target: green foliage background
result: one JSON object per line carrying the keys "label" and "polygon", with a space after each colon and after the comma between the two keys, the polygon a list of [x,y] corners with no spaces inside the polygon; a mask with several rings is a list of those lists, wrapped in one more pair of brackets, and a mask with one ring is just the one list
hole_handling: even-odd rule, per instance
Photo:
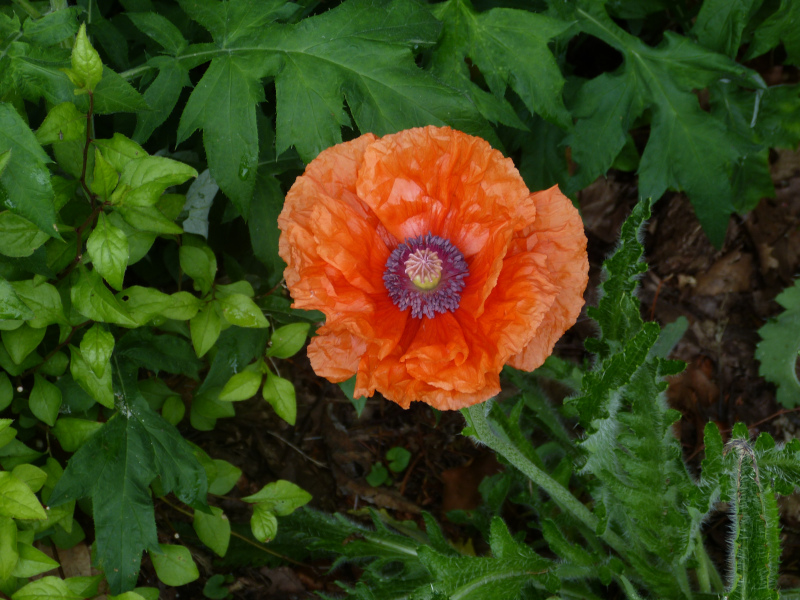
{"label": "green foliage background", "polygon": [[[203,544],[225,556],[232,528],[209,498],[230,491],[240,471],[187,442],[181,430],[212,431],[218,419],[235,415],[235,403],[259,395],[291,425],[297,416],[293,383],[280,375],[280,361],[299,352],[319,315],[294,311],[280,287],[283,265],[277,254],[277,220],[288,185],[322,149],[368,131],[380,135],[427,124],[446,125],[483,137],[515,159],[531,190],[558,184],[572,196],[611,168],[637,172],[641,197],[657,199],[672,189],[686,192],[710,241],[722,245],[731,213],[744,213],[774,192],[768,169],[769,148],[795,148],[800,140],[800,85],[768,86],[745,62],[769,52],[785,64],[800,65],[800,3],[790,0],[639,1],[357,0],[321,3],[315,0],[43,1],[17,0],[0,5],[0,408],[0,589],[13,598],[85,598],[97,595],[102,578],[29,579],[57,565],[33,545],[37,539],[68,548],[86,537],[73,511],[92,515],[95,558],[113,595],[135,587],[142,553],[148,551],[162,583],[181,586],[200,576],[186,548],[158,543],[152,498],[177,498]],[[708,467],[698,488],[689,478],[669,429],[675,416],[659,402],[660,377],[677,369],[651,350],[659,337],[658,326],[641,322],[633,293],[641,250],[634,237],[647,208],[642,204],[609,268],[605,295],[594,313],[603,334],[586,346],[598,359],[570,406],[587,433],[578,448],[559,427],[548,427],[563,455],[552,476],[568,484],[574,463],[595,503],[589,527],[531,500],[534,511],[550,514],[541,531],[553,552],[573,567],[558,568],[513,537],[498,517],[479,522],[492,547],[492,559],[457,556],[430,520],[426,543],[402,542],[419,562],[407,564],[406,592],[417,597],[470,597],[474,574],[525,573],[493,589],[497,593],[594,596],[595,582],[615,582],[633,599],[644,589],[663,597],[692,597],[687,570],[696,572],[702,593],[723,593],[696,534],[715,500],[743,488],[747,502],[733,509],[749,516],[734,533],[731,580],[725,589],[733,597],[770,597],[777,562],[774,489],[791,490],[796,447],[776,451],[766,440],[751,447],[743,431],[725,457],[713,431],[707,432]],[[263,543],[279,534],[278,517],[321,528],[320,549],[341,533],[370,537],[341,520],[289,515],[310,497],[291,482],[274,482],[244,501],[253,504],[252,535]],[[573,59],[591,43],[617,54],[617,64],[588,68]],[[492,417],[507,437],[526,449],[523,432],[495,407]],[[667,506],[647,505],[641,498],[667,481]],[[535,418],[553,425],[559,418],[538,405]],[[757,477],[773,463],[780,485]],[[614,540],[622,534],[634,540],[627,555]],[[190,381],[188,397],[166,382]],[[350,543],[351,558],[376,557]],[[394,554],[369,571],[378,578]],[[537,465],[536,451],[528,447],[525,459]],[[138,597],[151,598],[154,591],[136,588]],[[740,542],[763,538],[760,548]],[[638,456],[638,466],[620,460]]]}

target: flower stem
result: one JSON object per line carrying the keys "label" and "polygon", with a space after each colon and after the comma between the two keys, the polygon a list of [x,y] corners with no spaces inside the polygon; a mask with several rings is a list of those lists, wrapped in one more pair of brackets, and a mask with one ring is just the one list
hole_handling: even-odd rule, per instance
{"label": "flower stem", "polygon": [[[547,493],[560,506],[580,521],[592,531],[596,531],[599,523],[598,518],[583,504],[579,501],[563,486],[527,459],[521,451],[514,445],[495,433],[484,412],[486,406],[479,404],[461,410],[473,432],[473,437],[499,454]],[[600,537],[622,556],[627,554],[624,542],[616,533],[607,528]]]}

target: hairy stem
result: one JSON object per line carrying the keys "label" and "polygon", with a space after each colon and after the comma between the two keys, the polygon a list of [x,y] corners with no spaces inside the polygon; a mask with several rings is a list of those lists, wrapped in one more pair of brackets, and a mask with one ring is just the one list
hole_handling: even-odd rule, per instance
{"label": "hairy stem", "polygon": [[[462,410],[463,415],[474,431],[474,438],[487,446],[502,456],[548,494],[560,506],[593,531],[597,530],[599,522],[596,516],[583,504],[574,497],[569,491],[526,458],[522,452],[515,446],[496,434],[492,428],[484,413],[485,407],[481,403]],[[626,555],[626,546],[622,539],[607,527],[606,530],[600,537],[622,556]]]}

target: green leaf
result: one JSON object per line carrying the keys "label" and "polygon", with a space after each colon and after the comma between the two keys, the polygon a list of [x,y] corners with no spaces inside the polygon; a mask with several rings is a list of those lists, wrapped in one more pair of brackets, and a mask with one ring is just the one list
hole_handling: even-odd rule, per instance
{"label": "green leaf", "polygon": [[1,211],[0,216],[0,253],[10,257],[28,257],[39,247],[49,239],[49,235],[41,231],[38,227],[28,220],[11,211]]}
{"label": "green leaf", "polygon": [[266,504],[259,503],[254,506],[250,524],[253,536],[258,540],[265,543],[271,541],[277,533],[278,524],[275,514],[268,508]]}
{"label": "green leaf", "polygon": [[365,479],[370,486],[374,487],[378,487],[389,481],[389,475],[388,471],[384,465],[380,463],[376,463],[372,465],[370,472],[366,475]]}
{"label": "green leaf", "polygon": [[0,177],[2,176],[10,161],[11,153],[10,149],[0,153]]}
{"label": "green leaf", "polygon": [[280,327],[274,331],[270,340],[270,346],[267,352],[267,356],[272,356],[283,359],[288,358],[294,355],[302,348],[305,343],[310,324],[306,323],[294,323]]}
{"label": "green leaf", "polygon": [[223,600],[229,596],[229,588],[224,585],[226,581],[224,576],[220,574],[216,574],[209,578],[206,582],[203,589],[203,596],[212,600]]}
{"label": "green leaf", "polygon": [[0,334],[4,346],[13,362],[20,366],[26,358],[37,348],[43,339],[46,331],[45,328],[36,329],[31,327],[26,324],[22,324],[19,328],[12,330],[3,330]]}
{"label": "green leaf", "polygon": [[278,480],[264,486],[260,491],[255,494],[242,498],[243,502],[256,503],[279,516],[286,516],[290,514],[300,507],[308,503],[313,498],[310,494],[295,484],[285,480]]}
{"label": "green leaf", "polygon": [[[129,256],[128,240],[123,231],[113,225],[103,212],[99,214],[97,224],[87,239],[87,249],[92,260],[94,267],[113,288],[121,290]],[[95,162],[95,172],[97,176],[97,165],[101,163]]]}
{"label": "green leaf", "polygon": [[41,469],[31,464],[21,464],[13,468],[12,475],[21,481],[22,481],[35,493],[42,489],[48,477],[47,473]]}
{"label": "green leaf", "polygon": [[562,127],[567,127],[571,122],[561,97],[564,79],[553,55],[548,46],[548,41],[570,28],[570,23],[524,10],[497,8],[480,13],[476,12],[469,0],[450,0],[435,6],[435,15],[445,23],[440,49],[436,54],[435,70],[463,74],[460,78],[471,94],[480,95],[479,89],[464,72],[469,68],[464,62],[467,57],[478,67],[492,93],[502,103],[508,85],[518,94],[529,110]]}
{"label": "green leaf", "polygon": [[0,102],[0,154],[10,150],[7,165],[0,178],[0,201],[4,207],[13,211],[31,221],[44,232],[53,237],[60,238],[55,226],[56,218],[53,202],[53,191],[50,181],[50,173],[46,166],[51,160],[38,143],[33,133],[11,104]]}
{"label": "green leaf", "polygon": [[129,162],[149,156],[140,145],[121,134],[115,132],[111,139],[96,139],[92,143],[101,150],[104,157],[113,167],[116,171],[121,173]]}
{"label": "green leaf", "polygon": [[148,487],[158,475],[164,493],[174,491],[182,502],[194,506],[204,502],[207,489],[204,471],[179,433],[149,408],[136,389],[135,382],[136,368],[126,368],[121,377],[123,411],[113,417],[75,453],[50,497],[50,505],[55,506],[80,497],[91,496],[97,537],[97,559],[105,572],[113,594],[133,588],[137,578],[142,550],[157,551],[157,539],[152,500]]}
{"label": "green leaf", "polygon": [[389,466],[388,464],[390,470],[396,473],[401,472],[407,468],[411,457],[411,453],[403,447],[394,447],[386,452],[386,459],[390,461]]}
{"label": "green leaf", "polygon": [[17,519],[44,520],[47,516],[43,508],[34,494],[27,485],[6,471],[0,471],[0,516],[9,517]]}
{"label": "green leaf", "polygon": [[267,328],[269,325],[261,310],[252,299],[243,294],[235,293],[219,298],[218,302],[223,316],[228,323],[242,327],[251,328]]}
{"label": "green leaf", "polygon": [[800,385],[796,373],[796,364],[800,350],[800,278],[791,287],[787,288],[777,296],[776,300],[785,310],[776,317],[765,324],[758,332],[762,341],[758,343],[755,355],[759,363],[759,374],[777,386],[777,401],[788,409],[800,405]]}
{"label": "green leaf", "polygon": [[116,209],[129,225],[137,229],[162,234],[177,234],[184,233],[182,229],[170,220],[157,208],[153,206],[132,206],[118,206]]}
{"label": "green leaf", "polygon": [[0,516],[0,579],[8,579],[15,568],[17,564],[19,556],[17,549],[17,527],[15,522],[12,518],[4,516]]}
{"label": "green leaf", "polygon": [[133,22],[136,27],[164,48],[166,52],[173,55],[178,55],[188,45],[180,30],[169,20],[162,15],[152,12],[128,12],[124,14]]}
{"label": "green leaf", "polygon": [[216,477],[209,483],[209,493],[217,495],[223,495],[229,493],[239,480],[242,474],[241,470],[225,460],[218,459],[214,459],[213,463],[216,468]]}
{"label": "green leaf", "polygon": [[53,576],[48,576],[26,584],[13,594],[12,600],[82,600],[84,597],[72,591],[64,580],[59,577]]}
{"label": "green leaf", "polygon": [[[0,411],[5,410],[10,405],[13,398],[13,388],[8,376],[5,372],[0,372]],[[1,434],[4,428],[0,427],[0,432]]]}
{"label": "green leaf", "polygon": [[35,135],[38,142],[43,145],[59,142],[80,141],[86,138],[86,115],[78,111],[74,103],[70,102],[64,102],[53,107],[48,113]]}
{"label": "green leaf", "polygon": [[654,49],[622,29],[599,6],[587,4],[587,8],[579,8],[576,13],[584,30],[611,45],[623,54],[625,60],[620,68],[585,84],[586,89],[579,92],[574,111],[578,118],[573,135],[567,140],[573,151],[573,157],[581,166],[578,176],[585,186],[610,166],[623,147],[632,122],[648,108],[652,115],[651,132],[639,166],[640,197],[657,199],[669,188],[686,192],[706,233],[715,245],[720,246],[724,239],[729,216],[733,211],[731,179],[732,166],[751,150],[719,120],[701,109],[691,89],[701,89],[719,80],[732,79],[749,86],[760,88],[765,87],[757,74],[714,52],[705,49],[669,31],[665,33],[663,42]]}
{"label": "green leaf", "polygon": [[189,212],[187,217],[181,225],[186,233],[193,233],[208,239],[208,214],[219,187],[211,176],[210,171],[206,168],[191,185],[186,195],[186,202],[183,210]]}
{"label": "green leaf", "polygon": [[217,268],[217,263],[215,255],[211,248],[204,244],[198,245],[191,245],[183,244],[179,250],[180,269],[194,281],[195,288],[204,295],[210,291],[215,279]]}
{"label": "green leaf", "polygon": [[86,25],[82,24],[78,32],[72,52],[71,56],[72,74],[68,74],[77,86],[91,92],[95,90],[103,75],[103,65],[98,53],[91,45],[86,34]]}
{"label": "green leaf", "polygon": [[18,542],[19,560],[16,567],[12,573],[13,577],[24,578],[32,577],[51,570],[58,567],[59,563],[52,559],[48,555],[28,543]]}
{"label": "green leaf", "polygon": [[34,313],[19,297],[11,284],[0,276],[0,319],[11,320],[28,320],[34,317]]}
{"label": "green leaf", "polygon": [[257,394],[262,382],[263,376],[262,372],[251,370],[245,370],[232,376],[219,393],[219,400],[224,401],[240,401],[249,399]]}
{"label": "green leaf", "polygon": [[[188,70],[177,59],[168,60],[164,57],[159,57],[152,62],[161,59],[165,60],[159,62],[159,73],[143,94],[144,100],[152,110],[137,113],[137,124],[133,136],[136,141],[145,143],[155,130],[168,118],[178,101],[181,91],[185,87],[191,87]],[[130,16],[136,13],[125,13]]]}
{"label": "green leaf", "polygon": [[75,418],[63,417],[58,419],[55,425],[51,431],[55,436],[64,450],[68,452],[75,452],[104,425],[96,421],[91,421]]}
{"label": "green leaf", "polygon": [[55,425],[57,416],[62,402],[62,395],[59,388],[39,375],[35,374],[34,384],[30,394],[29,405],[31,411],[38,419],[51,426]]}
{"label": "green leaf", "polygon": [[109,222],[123,232],[128,240],[129,250],[128,266],[133,265],[146,256],[155,241],[157,234],[150,232],[145,232],[137,229],[128,224],[120,214],[116,211],[107,215]]}
{"label": "green leaf", "polygon": [[190,343],[182,337],[171,335],[156,335],[151,328],[139,328],[124,335],[117,344],[116,355],[128,359],[135,364],[157,374],[162,371],[184,375],[199,381],[199,371],[205,364],[196,357]]}
{"label": "green leaf", "polygon": [[79,28],[77,16],[81,9],[76,6],[60,8],[36,19],[28,18],[23,24],[23,30],[26,37],[35,44],[49,46],[57,44],[76,34]]}
{"label": "green leaf", "polygon": [[13,281],[11,285],[18,299],[22,301],[33,313],[34,317],[28,320],[31,327],[42,328],[54,323],[67,324],[58,290],[51,284],[44,282],[36,284],[34,280]]}
{"label": "green leaf", "polygon": [[111,292],[104,284],[98,271],[85,269],[87,268],[80,264],[73,276],[73,283],[70,293],[71,300],[75,310],[94,321],[111,323],[131,327],[137,326],[136,322],[119,303]]}
{"label": "green leaf", "polygon": [[70,364],[70,372],[73,378],[93,399],[109,409],[114,409],[115,406],[111,370],[107,368],[101,377],[97,376],[78,348],[69,345],[71,357]]}
{"label": "green leaf", "polygon": [[157,156],[148,156],[129,161],[123,168],[120,177],[120,183],[130,186],[131,190],[124,200],[125,205],[150,206],[154,204],[168,187],[182,184],[190,178],[198,176],[196,170],[188,165],[168,158]]}
{"label": "green leaf", "polygon": [[115,343],[114,336],[108,332],[99,324],[94,324],[84,335],[80,343],[80,352],[94,373],[98,378],[102,378],[108,366]]}
{"label": "green leaf", "polygon": [[211,507],[211,515],[198,511],[194,511],[193,527],[201,541],[219,556],[225,556],[230,540],[231,527],[228,519],[220,508],[215,507]]}
{"label": "green leaf", "polygon": [[[99,148],[95,147],[95,162],[94,166],[93,179],[90,185],[91,190],[101,198],[107,200],[117,186],[119,176],[113,166],[104,159]],[[104,218],[104,212],[99,215]]]}
{"label": "green leaf", "polygon": [[283,206],[284,194],[277,179],[264,173],[263,169],[259,169],[255,189],[250,208],[250,217],[248,221],[248,227],[255,257],[270,270],[270,282],[273,286],[280,281],[286,265],[278,254],[278,242],[280,234],[277,224],[277,220]]}
{"label": "green leaf", "polygon": [[294,385],[288,380],[268,372],[262,391],[263,397],[273,408],[278,416],[291,425],[295,425],[297,408],[296,405],[296,395]]}
{"label": "green leaf", "polygon": [[701,44],[710,49],[735,58],[742,40],[742,35],[746,27],[762,4],[763,0],[707,0],[702,4],[691,32]]}
{"label": "green leaf", "polygon": [[206,304],[190,321],[190,328],[192,343],[198,358],[203,356],[214,344],[217,340],[220,334],[221,328],[221,318],[219,314],[219,304],[216,300]]}
{"label": "green leaf", "polygon": [[175,427],[185,417],[186,407],[180,396],[171,395],[166,398],[162,407],[161,410],[162,417],[169,423]]}
{"label": "green leaf", "polygon": [[169,319],[188,320],[196,315],[201,306],[201,301],[188,292],[177,292],[171,295],[165,294],[153,288],[146,288],[138,286],[133,286],[117,294],[117,299],[128,311],[132,318],[142,325],[159,315]]}
{"label": "green leaf", "polygon": [[753,39],[744,58],[750,59],[760,55],[772,49],[782,42],[788,56],[786,62],[790,64],[800,65],[800,33],[797,26],[800,21],[800,6],[792,0],[781,0],[779,8],[760,24],[753,34]]}
{"label": "green leaf", "polygon": [[199,572],[189,550],[185,546],[159,544],[161,553],[150,552],[150,556],[159,579],[164,584],[170,586],[182,586],[199,578]]}

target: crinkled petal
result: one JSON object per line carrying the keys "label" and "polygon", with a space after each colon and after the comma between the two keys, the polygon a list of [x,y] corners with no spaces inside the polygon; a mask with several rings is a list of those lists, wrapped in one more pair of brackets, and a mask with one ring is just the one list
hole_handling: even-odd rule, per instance
{"label": "crinkled petal", "polygon": [[535,219],[535,206],[528,190],[513,163],[483,140],[449,128],[427,127],[407,130],[381,138],[366,149],[357,184],[358,196],[370,207],[387,230],[400,241],[430,232],[449,240],[462,252],[470,268],[466,289],[462,295],[462,305],[477,316],[482,312],[484,301],[496,283],[507,247],[514,233],[522,230]]}
{"label": "crinkled petal", "polygon": [[326,325],[317,330],[317,334],[311,341],[308,347],[308,356],[315,373],[335,383],[345,381],[356,373],[361,357],[366,351],[367,343],[362,339],[353,335],[345,329],[336,330]]}
{"label": "crinkled petal", "polygon": [[536,205],[537,217],[534,225],[527,229],[512,242],[510,253],[532,252],[544,256],[551,281],[556,285],[559,291],[550,308],[527,345],[521,352],[511,357],[508,364],[516,368],[529,371],[539,367],[551,353],[556,342],[576,321],[584,304],[583,293],[588,282],[588,259],[586,251],[587,243],[582,221],[578,212],[569,200],[555,187],[531,195]]}

